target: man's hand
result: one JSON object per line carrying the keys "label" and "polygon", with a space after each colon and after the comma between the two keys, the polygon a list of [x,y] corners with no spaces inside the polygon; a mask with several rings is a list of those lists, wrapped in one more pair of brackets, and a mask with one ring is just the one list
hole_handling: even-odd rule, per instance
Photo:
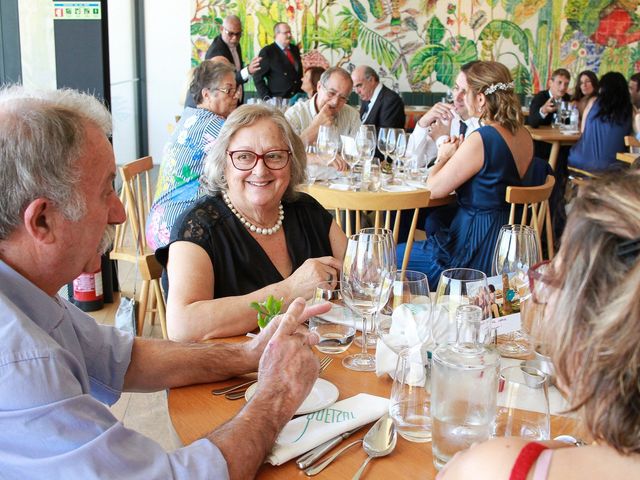
{"label": "man's hand", "polygon": [[247,67],[249,74],[252,75],[257,71],[260,69],[260,65],[261,57],[257,56],[253,58]]}
{"label": "man's hand", "polygon": [[450,122],[445,124],[440,120],[438,120],[431,125],[431,130],[430,134],[431,138],[435,140],[442,136],[448,136],[450,132],[451,127]]}
{"label": "man's hand", "polygon": [[553,113],[557,111],[557,105],[555,100],[551,97],[545,103],[541,108],[540,110],[546,115]]}
{"label": "man's hand", "polygon": [[330,105],[327,102],[321,109],[318,113],[314,119],[314,123],[316,123],[318,127],[321,125],[333,125],[337,114],[337,111]]}
{"label": "man's hand", "polygon": [[298,297],[289,307],[286,314],[282,315],[276,330],[264,351],[259,365],[258,382],[255,399],[268,399],[274,405],[274,414],[280,415],[289,420],[309,393],[319,374],[319,363],[311,348],[320,341],[316,333],[310,333],[301,327],[301,323],[311,315],[324,313],[330,309],[330,304],[322,304],[305,309],[305,301]]}
{"label": "man's hand", "polygon": [[453,117],[454,106],[440,102],[432,106],[427,113],[421,117],[418,121],[419,126],[426,128],[433,125],[436,121],[440,120],[442,124],[449,125]]}

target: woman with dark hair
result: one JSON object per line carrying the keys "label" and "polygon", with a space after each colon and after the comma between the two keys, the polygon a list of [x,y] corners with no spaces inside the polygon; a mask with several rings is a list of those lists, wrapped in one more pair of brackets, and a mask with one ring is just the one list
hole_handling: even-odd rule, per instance
{"label": "woman with dark hair", "polygon": [[168,244],[172,227],[179,215],[184,211],[198,198],[201,174],[204,168],[204,158],[208,150],[216,139],[228,115],[236,108],[241,92],[236,83],[235,70],[228,62],[205,60],[194,70],[189,92],[195,101],[196,107],[185,107],[178,124],[164,148],[154,198],[148,218],[146,236],[148,245],[154,250]]}
{"label": "woman with dark hair", "polygon": [[439,480],[468,479],[472,471],[474,480],[517,479],[571,480],[584,479],[640,479],[640,301],[640,230],[640,170],[610,173],[582,187],[572,207],[559,251],[553,261],[530,270],[532,301],[541,318],[534,333],[542,341],[554,364],[558,387],[568,403],[568,411],[575,414],[594,442],[579,447],[558,441],[533,442],[513,436],[494,439],[474,446],[453,458],[438,475]]}
{"label": "woman with dark hair", "polygon": [[582,118],[585,109],[588,103],[591,98],[597,96],[599,88],[599,82],[595,72],[588,70],[586,70],[581,72],[578,76],[574,94],[572,100],[576,105],[580,114],[580,118]]}
{"label": "woman with dark hair", "polygon": [[299,101],[306,100],[313,97],[317,91],[317,86],[320,79],[325,70],[324,68],[316,66],[305,69],[301,87],[302,91],[293,96],[289,101],[289,106],[293,105]]}
{"label": "woman with dark hair", "polygon": [[568,159],[568,165],[590,172],[598,172],[606,170],[616,164],[616,154],[625,150],[624,137],[631,132],[632,107],[626,79],[623,75],[617,72],[609,72],[600,79],[598,96],[590,99],[585,110],[581,126],[582,135],[579,141],[571,148]]}
{"label": "woman with dark hair", "polygon": [[[490,274],[494,247],[500,228],[508,222],[509,207],[505,200],[506,187],[510,185],[528,185],[534,169],[530,169],[533,157],[533,140],[523,124],[520,103],[509,70],[501,63],[489,61],[480,61],[473,64],[466,72],[467,84],[465,103],[470,116],[479,118],[482,126],[461,143],[457,136],[439,146],[437,159],[427,181],[427,186],[431,193],[431,198],[443,198],[456,191],[458,208],[449,228],[441,230],[423,242],[415,242],[407,268],[427,273],[430,286],[435,287],[443,270],[453,267],[475,268]],[[401,265],[406,244],[401,244],[398,249],[398,265]]]}

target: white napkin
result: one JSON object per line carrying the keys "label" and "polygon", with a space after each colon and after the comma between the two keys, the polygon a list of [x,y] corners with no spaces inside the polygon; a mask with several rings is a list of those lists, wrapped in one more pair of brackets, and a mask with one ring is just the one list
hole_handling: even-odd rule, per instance
{"label": "white napkin", "polygon": [[[431,306],[428,304],[404,304],[395,308],[390,319],[391,324],[388,333],[382,334],[386,343],[394,345],[399,349],[416,347],[422,343],[420,338],[426,338],[428,332],[418,331],[418,328],[429,329],[430,325],[424,317],[429,317]],[[393,373],[397,360],[397,356],[382,340],[378,340],[376,350],[376,375],[381,376],[387,373]],[[381,323],[387,321],[382,315],[379,320]]]}
{"label": "white napkin", "polygon": [[343,135],[341,135],[341,138],[342,144],[347,154],[356,156],[358,154],[355,139],[351,137]]}
{"label": "white napkin", "polygon": [[[332,304],[332,308],[327,312],[323,314],[317,316],[317,317],[330,322],[342,325],[350,326],[353,324],[352,319],[350,315],[344,315],[343,310],[348,310],[348,307]],[[362,326],[363,320],[361,316],[352,312],[352,315],[356,316],[355,324],[357,331],[362,331]]]}
{"label": "white napkin", "polygon": [[333,189],[343,191],[348,191],[350,187],[349,185],[342,183],[331,183],[329,186],[330,189]]}
{"label": "white napkin", "polygon": [[267,458],[267,462],[273,465],[279,465],[310,450],[332,438],[340,434],[372,422],[384,415],[388,410],[388,399],[363,393],[357,395],[338,402],[325,409],[298,417],[288,422],[277,438],[273,449]]}

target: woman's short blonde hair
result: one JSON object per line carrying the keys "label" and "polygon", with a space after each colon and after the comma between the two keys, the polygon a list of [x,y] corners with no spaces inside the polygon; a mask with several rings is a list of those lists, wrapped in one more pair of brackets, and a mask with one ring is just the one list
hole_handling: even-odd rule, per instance
{"label": "woman's short blonde hair", "polygon": [[546,309],[542,335],[549,348],[560,382],[568,387],[570,411],[580,411],[594,440],[603,441],[623,454],[640,453],[640,257],[637,252],[625,255],[620,245],[630,241],[640,241],[640,171],[627,171],[591,181],[581,189],[572,207],[559,252],[553,263],[548,283],[558,287]]}
{"label": "woman's short blonde hair", "polygon": [[289,199],[295,198],[297,187],[305,181],[307,160],[305,148],[301,139],[293,130],[284,116],[279,110],[263,105],[243,105],[232,112],[227,118],[216,140],[206,158],[204,170],[201,180],[201,188],[205,193],[214,194],[229,189],[224,173],[228,158],[227,150],[233,137],[240,129],[249,128],[260,120],[267,119],[273,122],[281,132],[283,139],[291,153],[290,181],[283,197]]}
{"label": "woman's short blonde hair", "polygon": [[[479,61],[472,64],[466,72],[468,88],[476,95],[483,93],[486,99],[486,106],[480,117],[480,120],[487,120],[496,122],[514,134],[523,124],[523,119],[520,102],[515,92],[511,75],[507,67],[496,61]],[[495,88],[498,84],[503,88]],[[488,88],[491,93],[486,94]]]}

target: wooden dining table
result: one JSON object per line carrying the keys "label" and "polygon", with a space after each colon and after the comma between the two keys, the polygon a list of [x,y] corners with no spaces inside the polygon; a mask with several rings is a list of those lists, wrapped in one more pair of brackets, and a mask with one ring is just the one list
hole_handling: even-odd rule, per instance
{"label": "wooden dining table", "polygon": [[556,170],[559,152],[561,146],[570,146],[575,144],[581,137],[581,133],[569,134],[562,133],[560,129],[549,126],[543,126],[536,128],[530,126],[526,126],[534,141],[542,141],[551,145],[551,150],[549,158],[549,163],[553,170]]}
{"label": "wooden dining table", "polygon": [[[228,400],[223,396],[213,396],[211,390],[239,383],[239,378],[234,378],[226,381],[171,389],[168,395],[168,408],[170,417],[176,432],[185,446],[202,437],[237,414],[245,404],[245,400]],[[431,442],[423,443],[413,443],[399,437],[395,450],[388,456],[376,459],[370,463],[365,472],[365,478],[374,479],[390,478],[407,479],[411,478],[434,479],[437,472],[432,461]],[[336,385],[339,390],[339,401],[363,392],[389,399],[392,383],[388,375],[379,378],[372,372],[357,372],[346,369],[341,362],[346,355],[357,352],[358,348],[354,345],[344,354],[333,355],[334,360],[322,374],[323,378]],[[367,456],[361,446],[353,446],[315,478],[321,479],[351,479]],[[257,473],[257,479],[298,479],[307,478],[303,472],[298,469],[294,459],[279,466],[264,464]],[[576,430],[576,422],[568,417],[552,416],[551,428],[553,436],[561,434],[573,434]],[[371,425],[366,425],[333,450],[364,436]],[[238,342],[248,340],[248,337],[236,337],[225,341]]]}

